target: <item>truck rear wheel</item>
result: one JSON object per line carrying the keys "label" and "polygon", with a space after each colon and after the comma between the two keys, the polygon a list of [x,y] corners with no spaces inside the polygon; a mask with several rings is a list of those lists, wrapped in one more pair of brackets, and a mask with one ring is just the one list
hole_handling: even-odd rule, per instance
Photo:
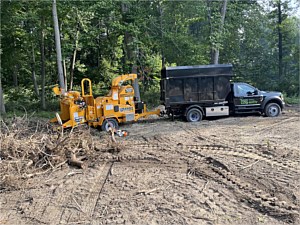
{"label": "truck rear wheel", "polygon": [[279,105],[276,103],[271,103],[267,104],[264,111],[266,116],[269,117],[276,117],[281,113],[281,109]]}
{"label": "truck rear wheel", "polygon": [[105,119],[102,124],[101,127],[102,131],[107,131],[108,133],[109,129],[110,128],[117,130],[119,126],[118,125],[118,121],[117,123],[116,119],[112,118],[108,118],[110,119]]}
{"label": "truck rear wheel", "polygon": [[186,118],[188,122],[196,122],[201,121],[203,116],[202,112],[199,109],[195,108],[191,108],[193,109],[189,109],[186,115]]}

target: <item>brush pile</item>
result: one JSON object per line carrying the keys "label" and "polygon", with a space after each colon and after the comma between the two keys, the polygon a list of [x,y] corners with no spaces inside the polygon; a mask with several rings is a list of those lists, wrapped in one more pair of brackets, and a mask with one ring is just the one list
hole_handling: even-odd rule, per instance
{"label": "brush pile", "polygon": [[[78,167],[84,169],[90,163],[97,158],[98,153],[109,151],[116,144],[109,135],[105,133],[101,138],[97,129],[91,129],[86,125],[82,125],[74,129],[62,131],[55,131],[52,125],[46,121],[28,119],[26,115],[22,117],[17,117],[5,121],[1,119],[1,127],[0,140],[1,144],[0,159],[0,190],[9,187],[15,187],[18,181],[54,171],[64,166],[68,165]],[[91,132],[95,132],[94,136]]]}

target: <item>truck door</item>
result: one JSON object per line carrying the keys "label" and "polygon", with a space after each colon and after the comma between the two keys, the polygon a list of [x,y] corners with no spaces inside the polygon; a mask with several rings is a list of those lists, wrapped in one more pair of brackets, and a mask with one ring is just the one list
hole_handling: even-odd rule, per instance
{"label": "truck door", "polygon": [[262,100],[263,99],[258,90],[252,86],[248,84],[244,83],[235,83],[234,86],[234,100],[235,110],[238,114],[239,111],[240,113],[247,112],[256,112],[260,111],[260,108]]}

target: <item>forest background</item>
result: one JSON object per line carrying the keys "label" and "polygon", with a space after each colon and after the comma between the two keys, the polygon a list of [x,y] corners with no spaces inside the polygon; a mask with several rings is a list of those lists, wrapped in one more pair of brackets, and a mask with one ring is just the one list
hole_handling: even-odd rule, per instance
{"label": "forest background", "polygon": [[53,117],[52,111],[58,110],[58,100],[51,91],[52,87],[59,82],[57,66],[57,59],[53,20],[53,2],[56,2],[61,45],[63,73],[67,90],[78,90],[81,79],[85,77],[92,79],[94,95],[105,95],[109,89],[112,79],[120,74],[138,72],[142,98],[153,107],[159,105],[159,88],[160,70],[166,66],[221,64],[231,63],[234,67],[234,81],[248,82],[262,90],[278,90],[284,92],[287,103],[299,103],[300,45],[300,3],[293,0],[212,0],[184,1],[150,0],[54,1],[8,1],[1,1],[1,55],[0,110],[2,114],[16,114],[22,111],[37,112],[39,116]]}

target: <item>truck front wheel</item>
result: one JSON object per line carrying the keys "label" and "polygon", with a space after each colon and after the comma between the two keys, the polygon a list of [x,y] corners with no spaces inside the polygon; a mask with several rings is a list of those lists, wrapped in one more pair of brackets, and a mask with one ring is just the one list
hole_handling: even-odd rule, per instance
{"label": "truck front wheel", "polygon": [[267,117],[276,117],[281,113],[281,109],[279,105],[276,103],[271,103],[267,104],[264,110],[264,112]]}
{"label": "truck front wheel", "polygon": [[201,111],[200,110],[196,108],[193,108],[191,109],[187,112],[186,117],[188,122],[196,122],[201,121],[203,116]]}
{"label": "truck front wheel", "polygon": [[109,129],[110,128],[117,130],[118,128],[118,122],[115,120],[117,119],[111,118],[107,119],[105,119],[102,124],[101,127],[102,131],[107,131],[108,133]]}

